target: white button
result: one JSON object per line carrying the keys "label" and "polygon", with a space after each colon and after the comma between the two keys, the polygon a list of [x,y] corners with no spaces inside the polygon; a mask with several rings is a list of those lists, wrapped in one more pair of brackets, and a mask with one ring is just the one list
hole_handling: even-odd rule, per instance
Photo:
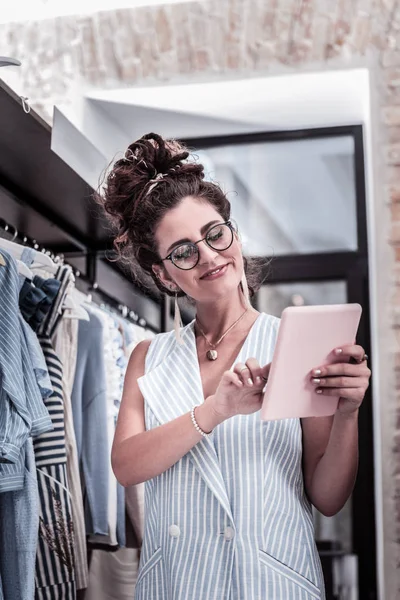
{"label": "white button", "polygon": [[226,541],[231,541],[234,537],[235,533],[233,529],[233,528],[228,526],[227,528],[226,526],[224,533],[224,537]]}
{"label": "white button", "polygon": [[169,527],[169,534],[171,537],[178,538],[180,535],[180,528],[176,525],[174,524]]}

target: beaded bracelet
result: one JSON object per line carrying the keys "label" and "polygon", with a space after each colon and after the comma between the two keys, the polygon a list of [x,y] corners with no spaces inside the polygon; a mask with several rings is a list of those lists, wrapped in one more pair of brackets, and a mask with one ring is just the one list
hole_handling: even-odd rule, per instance
{"label": "beaded bracelet", "polygon": [[193,407],[190,414],[193,425],[197,432],[201,434],[204,437],[208,437],[210,434],[202,430],[198,424],[196,419],[195,416],[195,408],[197,407]]}

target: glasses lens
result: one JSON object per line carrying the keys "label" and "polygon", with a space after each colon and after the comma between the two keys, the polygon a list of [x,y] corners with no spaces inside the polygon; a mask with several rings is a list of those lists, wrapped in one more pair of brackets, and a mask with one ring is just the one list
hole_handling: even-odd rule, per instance
{"label": "glasses lens", "polygon": [[182,244],[173,250],[171,254],[171,258],[174,265],[181,269],[187,270],[192,268],[197,265],[198,259],[198,250],[196,245],[192,244]]}
{"label": "glasses lens", "polygon": [[207,235],[206,240],[209,246],[216,250],[224,250],[230,247],[232,243],[233,238],[233,234],[232,230],[228,224],[218,224],[210,229]]}

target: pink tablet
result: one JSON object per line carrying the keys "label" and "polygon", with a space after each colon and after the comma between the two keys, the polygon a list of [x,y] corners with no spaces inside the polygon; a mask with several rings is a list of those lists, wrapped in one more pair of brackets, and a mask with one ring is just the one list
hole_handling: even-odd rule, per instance
{"label": "pink tablet", "polygon": [[289,307],[283,311],[269,377],[265,391],[261,413],[261,419],[268,420],[325,416],[333,415],[337,409],[339,397],[327,397],[317,394],[310,376],[312,369],[322,365],[342,361],[341,357],[333,354],[335,348],[354,343],[358,328],[362,310],[359,304],[332,305],[297,307]]}

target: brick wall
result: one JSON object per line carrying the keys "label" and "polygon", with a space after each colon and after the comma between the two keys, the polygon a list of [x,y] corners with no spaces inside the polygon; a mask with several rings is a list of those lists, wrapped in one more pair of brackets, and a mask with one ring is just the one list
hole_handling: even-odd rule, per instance
{"label": "brick wall", "polygon": [[[110,88],[157,82],[209,80],[295,69],[328,68],[332,65],[348,65],[354,61],[371,66],[376,86],[374,90],[374,209],[370,214],[370,231],[376,236],[377,244],[374,258],[377,268],[377,332],[379,355],[375,357],[375,365],[379,367],[378,410],[382,421],[382,490],[377,490],[384,502],[384,535],[386,598],[392,600],[400,594],[400,410],[400,40],[400,0],[217,0],[205,3],[145,8],[98,14],[90,17],[66,18],[43,22],[0,26],[0,54],[18,57],[23,63],[18,75],[19,89],[49,122],[53,104],[62,104],[79,87]],[[381,212],[385,213],[383,217],[375,218]]]}

